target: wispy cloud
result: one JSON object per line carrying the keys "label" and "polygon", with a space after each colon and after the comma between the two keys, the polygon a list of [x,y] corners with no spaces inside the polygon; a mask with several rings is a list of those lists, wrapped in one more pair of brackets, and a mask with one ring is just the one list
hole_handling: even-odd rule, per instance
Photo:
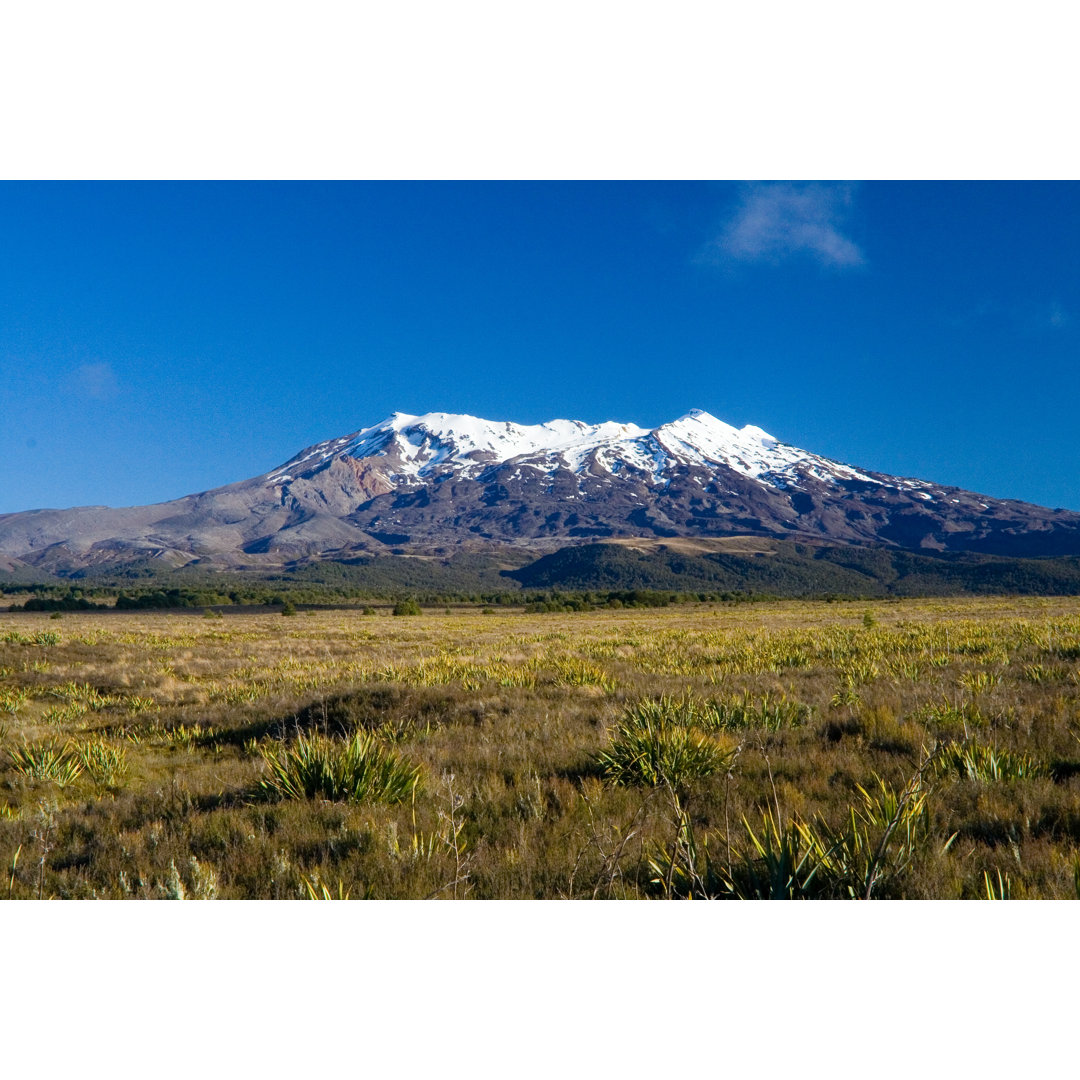
{"label": "wispy cloud", "polygon": [[119,383],[111,364],[103,362],[80,365],[72,374],[69,384],[70,390],[87,398],[100,401],[111,400],[119,391]]}
{"label": "wispy cloud", "polygon": [[716,263],[759,262],[777,264],[792,258],[807,257],[827,268],[842,269],[857,267],[865,262],[862,251],[843,231],[854,197],[854,186],[847,184],[795,183],[753,183],[745,188],[734,213],[701,255],[703,260]]}
{"label": "wispy cloud", "polygon": [[1048,310],[1045,315],[1046,324],[1049,328],[1056,329],[1060,329],[1070,325],[1072,318],[1071,314],[1058,302],[1055,302],[1050,305]]}

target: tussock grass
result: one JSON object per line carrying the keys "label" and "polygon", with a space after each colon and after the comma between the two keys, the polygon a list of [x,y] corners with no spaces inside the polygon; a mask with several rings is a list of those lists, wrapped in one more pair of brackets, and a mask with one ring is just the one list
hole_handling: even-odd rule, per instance
{"label": "tussock grass", "polygon": [[421,769],[406,762],[397,752],[381,745],[373,736],[356,733],[351,739],[340,741],[316,734],[308,736],[301,734],[291,746],[282,744],[264,747],[261,752],[267,774],[259,781],[258,790],[266,796],[295,799],[321,799],[360,802],[398,803],[413,795],[421,782]]}
{"label": "tussock grass", "polygon": [[59,787],[64,787],[76,780],[82,771],[84,766],[77,753],[69,746],[61,746],[54,742],[33,745],[27,744],[9,749],[10,766],[14,771],[32,780],[41,780],[52,781]]}
{"label": "tussock grass", "polygon": [[939,775],[950,775],[957,779],[985,782],[992,782],[1046,776],[1050,774],[1049,766],[1026,754],[1016,754],[992,745],[979,743],[972,740],[961,742],[953,740],[942,748],[936,766]]}
{"label": "tussock grass", "polygon": [[597,756],[596,763],[604,779],[613,784],[626,785],[666,786],[681,792],[696,781],[728,770],[738,751],[718,743],[714,738],[692,725],[695,707],[690,700],[676,701],[662,699],[658,702],[643,701],[627,709],[615,727],[609,746]]}
{"label": "tussock grass", "polygon": [[74,752],[85,770],[96,783],[107,788],[116,788],[122,784],[128,772],[125,748],[108,744],[104,739],[96,738],[74,746]]}

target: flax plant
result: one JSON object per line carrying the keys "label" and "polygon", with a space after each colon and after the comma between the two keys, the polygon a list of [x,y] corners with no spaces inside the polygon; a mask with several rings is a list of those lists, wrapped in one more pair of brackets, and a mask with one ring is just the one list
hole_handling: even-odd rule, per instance
{"label": "flax plant", "polygon": [[399,754],[379,743],[373,736],[358,732],[346,741],[335,740],[318,734],[298,736],[293,745],[278,744],[260,748],[266,774],[259,782],[258,790],[266,796],[276,798],[396,803],[408,799],[421,783],[421,769],[406,762]]}

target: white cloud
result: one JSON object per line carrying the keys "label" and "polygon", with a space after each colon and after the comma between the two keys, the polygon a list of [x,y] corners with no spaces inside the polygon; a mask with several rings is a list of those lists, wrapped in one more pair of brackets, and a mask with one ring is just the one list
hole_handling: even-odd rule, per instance
{"label": "white cloud", "polygon": [[87,398],[104,401],[112,398],[119,392],[119,384],[111,364],[104,362],[80,365],[75,371],[71,383],[71,389]]}
{"label": "white cloud", "polygon": [[706,260],[720,263],[743,262],[779,263],[794,257],[808,257],[828,268],[849,268],[861,265],[865,260],[859,247],[841,231],[852,201],[852,185],[811,183],[798,185],[786,183],[748,184],[735,211],[716,238],[708,244],[703,256]]}

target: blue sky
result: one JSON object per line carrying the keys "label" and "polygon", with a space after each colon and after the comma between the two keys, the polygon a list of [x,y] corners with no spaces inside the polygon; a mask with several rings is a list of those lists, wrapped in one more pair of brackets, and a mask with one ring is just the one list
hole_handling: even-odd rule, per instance
{"label": "blue sky", "polygon": [[306,445],[377,422],[393,410],[461,412],[528,423],[561,417],[658,425],[697,406],[735,424],[755,423],[786,442],[865,467],[1080,511],[1080,186],[1055,183],[117,183],[8,183],[0,188],[0,513],[38,507],[153,502],[266,472]]}

